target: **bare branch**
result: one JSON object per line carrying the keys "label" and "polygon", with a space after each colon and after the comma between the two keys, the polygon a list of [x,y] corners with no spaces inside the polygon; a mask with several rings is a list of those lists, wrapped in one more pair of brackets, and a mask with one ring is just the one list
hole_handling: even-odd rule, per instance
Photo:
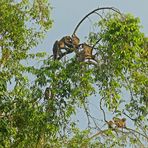
{"label": "bare branch", "polygon": [[97,44],[101,41],[102,38],[99,38],[93,46],[92,49],[93,50]]}
{"label": "bare branch", "polygon": [[74,30],[73,34],[71,35],[74,35],[78,29],[79,27],[85,19],[89,16],[94,13],[96,13],[96,11],[103,10],[107,9],[110,10],[114,11],[120,14],[121,14],[119,10],[113,7],[101,7],[103,8],[99,8],[95,9],[82,18]]}
{"label": "bare branch", "polygon": [[103,19],[102,15],[97,12],[93,12],[102,18]]}
{"label": "bare branch", "polygon": [[[90,125],[91,124],[91,120],[92,120],[95,126],[97,127],[97,129],[101,130],[100,127],[98,125],[95,120],[98,120],[96,118],[91,115],[89,108],[86,106],[87,102],[85,102],[83,104],[85,112],[87,117],[87,120],[88,120],[88,127],[92,127]],[[91,120],[90,119],[91,119]]]}
{"label": "bare branch", "polygon": [[148,140],[148,136],[145,135],[137,131],[130,128],[128,128],[126,127],[125,129],[132,132],[136,133],[144,137]]}
{"label": "bare branch", "polygon": [[103,96],[100,101],[100,109],[102,110],[104,119],[105,122],[108,123],[106,119],[106,117],[104,109],[102,107],[102,101],[104,98]]}

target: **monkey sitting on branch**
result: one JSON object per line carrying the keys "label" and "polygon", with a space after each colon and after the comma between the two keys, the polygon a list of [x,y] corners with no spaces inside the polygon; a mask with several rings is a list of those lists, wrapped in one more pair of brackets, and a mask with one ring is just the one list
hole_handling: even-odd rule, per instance
{"label": "monkey sitting on branch", "polygon": [[122,119],[115,117],[113,117],[113,122],[112,120],[108,121],[106,121],[108,125],[108,128],[113,128],[111,129],[119,128],[123,128],[121,129],[126,128],[126,118],[122,118]]}
{"label": "monkey sitting on branch", "polygon": [[[80,39],[74,34],[73,33],[72,37],[68,36],[64,36],[61,40],[57,41],[59,40],[55,41],[55,42],[53,46],[53,59],[56,60],[56,59],[60,60],[61,58],[67,54],[71,53],[76,49],[80,46],[79,45]],[[62,52],[62,49],[67,50],[64,52]]]}
{"label": "monkey sitting on branch", "polygon": [[126,118],[122,118],[122,119],[115,117],[113,117],[114,124],[115,124],[117,128],[126,128]]}
{"label": "monkey sitting on branch", "polygon": [[76,55],[77,53],[77,57],[78,61],[83,62],[85,62],[85,60],[90,60],[88,61],[92,60],[97,61],[95,59],[95,55],[92,54],[93,49],[94,48],[89,45],[85,43],[82,44],[80,44],[79,47],[81,46],[82,50],[77,52]]}

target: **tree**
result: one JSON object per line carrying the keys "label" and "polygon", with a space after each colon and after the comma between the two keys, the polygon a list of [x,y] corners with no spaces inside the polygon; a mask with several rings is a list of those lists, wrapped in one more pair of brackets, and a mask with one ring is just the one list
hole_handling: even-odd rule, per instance
{"label": "tree", "polygon": [[[52,56],[40,63],[38,67],[25,64],[29,60],[39,62],[36,57],[44,58],[44,53],[30,53],[29,51],[38,44],[38,40],[42,38],[45,33],[51,26],[52,22],[49,15],[50,9],[46,1],[40,0],[34,0],[34,4],[25,0],[19,3],[15,3],[12,1],[6,1],[2,0],[0,7],[1,18],[0,43],[1,50],[0,69],[0,124],[0,139],[1,147],[84,147],[106,147],[125,146],[129,144],[144,147],[148,139],[147,132],[146,118],[147,114],[147,86],[148,82],[147,71],[147,48],[148,40],[140,30],[139,19],[127,14],[122,14],[113,7],[98,8],[87,14],[80,22],[74,30],[74,34],[85,19],[90,15],[95,13],[102,19],[95,23],[95,28],[100,28],[100,32],[90,32],[87,43],[92,48],[93,52],[92,59],[81,61],[77,60],[79,55],[83,49],[83,43],[77,48],[73,49],[73,54],[66,59],[53,60]],[[84,109],[88,120],[88,129],[81,131],[70,117],[75,114],[78,107]],[[98,103],[97,107],[102,111],[104,119],[100,122],[93,117],[89,108],[90,96],[99,94]],[[124,116],[134,124],[134,129],[128,126],[121,128],[117,126],[112,119],[107,119],[107,111],[112,113],[112,117],[120,118]],[[114,127],[108,128],[109,120],[112,120]],[[127,94],[126,99],[122,97],[124,88]],[[106,13],[99,13],[103,10],[113,10]],[[36,24],[32,29],[30,23]],[[37,29],[40,27],[40,31]]]}
{"label": "tree", "polygon": [[32,48],[36,47],[39,42],[39,40],[43,38],[46,31],[51,28],[52,22],[49,15],[51,10],[49,6],[46,1],[38,0],[31,1],[25,0],[17,3],[12,0],[1,0],[0,3],[0,49],[1,53],[0,58],[0,147],[19,147],[32,146],[38,140],[43,127],[44,113],[41,112],[42,108],[37,102],[36,104],[37,99],[41,98],[41,89],[31,84],[30,74],[35,72],[35,67],[26,63],[31,59],[32,61],[39,57],[43,57],[44,53],[40,53],[36,52],[36,54],[29,52]]}

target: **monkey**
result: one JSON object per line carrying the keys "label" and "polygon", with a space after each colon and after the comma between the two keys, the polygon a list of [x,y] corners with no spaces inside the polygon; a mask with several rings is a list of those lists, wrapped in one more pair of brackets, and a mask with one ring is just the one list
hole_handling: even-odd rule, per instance
{"label": "monkey", "polygon": [[114,123],[111,119],[110,121],[106,121],[109,129],[113,129],[114,127]]}
{"label": "monkey", "polygon": [[77,59],[80,63],[81,62],[85,61],[85,54],[84,50],[81,50],[83,51],[77,52]]}
{"label": "monkey", "polygon": [[58,41],[59,40],[55,41],[55,42],[53,46],[53,58],[54,60],[59,59],[61,58],[63,53],[62,53],[61,49],[65,49],[67,54],[72,52],[71,49],[73,48],[72,39],[70,36],[64,36],[63,38]]}
{"label": "monkey", "polygon": [[72,42],[72,38],[70,36],[66,36],[62,38],[59,42],[59,46],[62,50],[62,48],[66,48],[67,47],[68,48],[72,48],[73,47]]}
{"label": "monkey", "polygon": [[86,60],[84,59],[88,59],[91,60],[89,59],[95,60],[95,55],[92,55],[92,52],[93,48],[92,47],[85,43],[83,43],[82,45],[81,43],[82,49],[83,50],[77,53],[78,61],[82,62]]}
{"label": "monkey", "polygon": [[[65,55],[71,53],[75,50],[79,48],[79,44],[80,40],[74,33],[72,36],[73,37],[68,36],[64,36],[63,38],[58,41],[59,40],[55,41],[55,42],[53,46],[53,58],[54,60],[59,59],[60,59]],[[65,49],[66,51],[67,52],[63,52],[60,50]]]}
{"label": "monkey", "polygon": [[120,124],[119,122],[119,127],[124,128],[126,128],[126,118],[122,118]]}
{"label": "monkey", "polygon": [[48,87],[45,89],[44,96],[44,100],[47,100],[53,97],[53,95],[50,89],[52,88]]}
{"label": "monkey", "polygon": [[44,99],[47,100],[48,100],[48,99],[50,96],[50,88],[48,86],[45,90],[44,95]]}
{"label": "monkey", "polygon": [[72,44],[74,49],[78,49],[80,41],[80,40],[74,33],[72,36]]}
{"label": "monkey", "polygon": [[115,123],[116,127],[121,128],[126,128],[126,118],[122,118],[122,119],[114,117],[113,116],[114,125]]}

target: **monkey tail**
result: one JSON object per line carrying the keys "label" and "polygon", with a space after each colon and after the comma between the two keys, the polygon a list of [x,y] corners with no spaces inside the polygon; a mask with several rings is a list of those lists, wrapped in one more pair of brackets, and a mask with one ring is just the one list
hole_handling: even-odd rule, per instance
{"label": "monkey tail", "polygon": [[53,59],[56,60],[58,56],[58,47],[59,49],[58,45],[58,41],[55,41],[54,45],[53,46]]}

